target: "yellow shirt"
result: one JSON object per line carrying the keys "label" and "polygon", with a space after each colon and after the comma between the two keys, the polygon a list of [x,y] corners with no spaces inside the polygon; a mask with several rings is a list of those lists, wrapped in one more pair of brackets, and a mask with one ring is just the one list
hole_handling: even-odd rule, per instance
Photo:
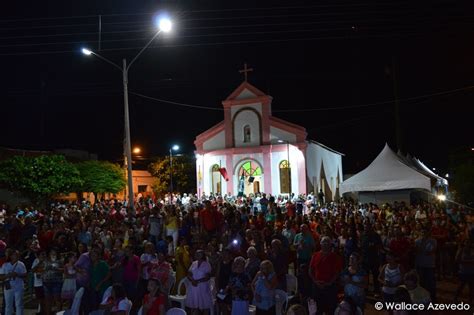
{"label": "yellow shirt", "polygon": [[167,221],[168,223],[164,226],[168,229],[170,229],[174,230],[178,229],[178,225],[177,218],[176,216],[170,216]]}

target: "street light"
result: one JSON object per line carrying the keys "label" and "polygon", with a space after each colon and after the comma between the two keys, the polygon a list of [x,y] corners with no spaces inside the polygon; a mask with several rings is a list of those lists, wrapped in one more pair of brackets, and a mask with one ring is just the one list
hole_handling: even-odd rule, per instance
{"label": "street light", "polygon": [[446,195],[442,194],[438,194],[440,195],[437,195],[438,200],[443,201],[447,200],[446,199]]}
{"label": "street light", "polygon": [[83,54],[88,56],[93,55],[106,62],[118,69],[122,72],[123,87],[124,93],[124,113],[125,135],[125,143],[124,152],[127,169],[128,191],[128,205],[135,214],[133,186],[132,169],[132,156],[130,130],[129,112],[128,95],[128,73],[130,68],[138,58],[151,44],[158,36],[162,32],[167,32],[171,31],[172,23],[168,18],[163,18],[158,22],[159,29],[156,33],[138,53],[127,66],[127,62],[124,57],[122,61],[122,67],[93,51],[87,48],[82,48],[81,50]]}
{"label": "street light", "polygon": [[133,150],[133,153],[136,154],[140,154],[141,153],[141,149],[139,147],[135,147]]}
{"label": "street light", "polygon": [[181,148],[177,145],[173,145],[169,150],[170,164],[170,192],[172,195],[173,191],[173,165],[172,163],[173,151],[177,151]]}
{"label": "street light", "polygon": [[287,172],[288,180],[288,187],[289,191],[288,200],[291,201],[291,190],[292,192],[291,183],[291,171],[290,162],[289,145],[290,145],[289,141],[285,140],[278,139],[278,143],[286,143],[287,147],[287,151],[288,173]]}

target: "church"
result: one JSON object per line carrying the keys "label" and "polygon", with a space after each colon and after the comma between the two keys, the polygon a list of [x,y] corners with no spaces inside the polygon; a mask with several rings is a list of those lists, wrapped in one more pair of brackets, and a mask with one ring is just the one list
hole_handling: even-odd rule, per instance
{"label": "church", "polygon": [[312,192],[317,193],[321,188],[327,201],[339,199],[339,186],[343,179],[342,166],[342,154],[318,142],[307,139],[307,133],[304,127],[283,120],[272,115],[272,97],[262,92],[247,81],[247,65],[242,71],[245,75],[245,81],[222,102],[224,113],[224,120],[197,136],[195,140],[197,191],[199,195],[212,193],[217,194],[246,195],[258,193],[265,193],[273,195],[304,194]]}

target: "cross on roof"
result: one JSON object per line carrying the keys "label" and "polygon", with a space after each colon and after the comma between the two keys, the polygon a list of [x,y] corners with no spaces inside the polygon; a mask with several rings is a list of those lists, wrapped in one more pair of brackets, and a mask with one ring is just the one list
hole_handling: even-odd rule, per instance
{"label": "cross on roof", "polygon": [[244,73],[244,79],[246,83],[247,81],[248,76],[248,72],[254,71],[253,70],[253,68],[249,68],[247,67],[247,63],[244,63],[244,69],[240,70],[239,69],[239,73]]}

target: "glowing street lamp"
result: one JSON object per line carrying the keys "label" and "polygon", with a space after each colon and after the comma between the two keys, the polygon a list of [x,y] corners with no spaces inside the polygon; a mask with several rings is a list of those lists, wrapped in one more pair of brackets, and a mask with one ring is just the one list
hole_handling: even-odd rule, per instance
{"label": "glowing street lamp", "polygon": [[[93,55],[106,62],[118,69],[119,69],[122,74],[123,87],[124,93],[124,109],[125,131],[125,140],[124,153],[127,166],[128,194],[128,205],[135,213],[133,188],[132,165],[132,153],[131,144],[128,97],[128,73],[130,68],[138,58],[151,44],[158,36],[162,32],[166,33],[171,31],[172,27],[172,21],[168,18],[162,18],[156,21],[159,29],[155,34],[131,61],[128,65],[125,57],[122,62],[122,67],[97,53],[87,48],[82,48],[81,51],[83,54],[88,56]],[[134,151],[135,154],[136,147]]]}
{"label": "glowing street lamp", "polygon": [[86,48],[82,48],[82,50],[81,50],[84,55],[91,55],[92,53],[92,51]]}
{"label": "glowing street lamp", "polygon": [[437,195],[438,200],[443,201],[447,200],[446,199],[446,195],[442,194],[438,194],[440,195]]}
{"label": "glowing street lamp", "polygon": [[172,195],[173,191],[173,162],[172,164],[173,151],[177,151],[180,149],[179,145],[174,144],[169,150],[170,166],[170,192]]}
{"label": "glowing street lamp", "polygon": [[172,23],[170,19],[166,18],[161,18],[160,20],[159,18],[158,24],[159,30],[164,32],[167,33],[171,31],[172,27]]}
{"label": "glowing street lamp", "polygon": [[133,150],[133,153],[136,154],[140,154],[141,153],[141,149],[139,147],[135,147]]}

